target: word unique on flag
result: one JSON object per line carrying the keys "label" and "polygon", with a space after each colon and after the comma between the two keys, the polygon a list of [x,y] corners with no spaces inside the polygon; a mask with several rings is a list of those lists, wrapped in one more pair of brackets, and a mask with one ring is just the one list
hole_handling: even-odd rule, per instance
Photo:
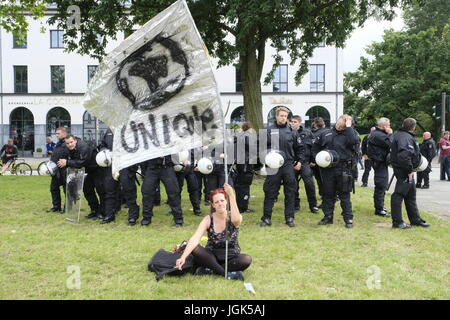
{"label": "word unique on flag", "polygon": [[126,39],[103,60],[89,84],[83,103],[87,110],[110,126],[114,133],[112,170],[115,174],[122,169],[143,161],[214,143],[221,143],[223,139],[223,116],[216,83],[207,51],[184,0],[179,0],[160,13]]}

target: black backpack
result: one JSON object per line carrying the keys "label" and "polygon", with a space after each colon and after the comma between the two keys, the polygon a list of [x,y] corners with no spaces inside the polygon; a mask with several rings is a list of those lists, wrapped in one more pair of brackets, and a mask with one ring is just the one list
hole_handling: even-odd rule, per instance
{"label": "black backpack", "polygon": [[180,258],[182,254],[181,252],[177,253],[172,253],[167,251],[163,249],[161,249],[156,252],[149,262],[148,265],[148,270],[155,273],[156,280],[158,281],[162,279],[165,275],[178,276],[188,273],[192,273],[195,271],[194,264],[194,260],[192,254],[187,257],[181,271],[176,266],[176,260]]}

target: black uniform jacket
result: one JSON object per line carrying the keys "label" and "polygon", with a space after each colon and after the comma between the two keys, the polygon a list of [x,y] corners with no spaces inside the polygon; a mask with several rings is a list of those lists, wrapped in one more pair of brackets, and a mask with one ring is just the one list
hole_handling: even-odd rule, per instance
{"label": "black uniform jacket", "polygon": [[[299,136],[297,131],[292,128],[286,124],[279,126],[276,122],[267,128],[267,150],[278,150],[283,157],[285,164],[291,163],[295,163],[301,161],[305,161],[305,153],[304,148],[298,141]],[[278,139],[278,149],[271,145],[272,136]]]}
{"label": "black uniform jacket", "polygon": [[351,127],[347,127],[345,130],[339,131],[334,128],[321,131],[320,135],[315,138],[313,149],[313,154],[314,158],[320,150],[333,150],[338,153],[340,162],[351,161],[355,152],[355,147],[359,142],[359,138],[356,134],[355,130]]}
{"label": "black uniform jacket", "polygon": [[371,160],[379,162],[386,162],[386,159],[392,145],[393,135],[387,133],[379,128],[375,128],[377,129],[369,135],[368,142],[368,150],[366,154],[370,157]]}
{"label": "black uniform jacket", "polygon": [[401,129],[394,134],[392,145],[391,148],[391,153],[390,157],[392,166],[399,168],[408,173],[411,173],[413,169],[419,165],[421,156],[418,144],[415,139],[415,136],[411,133],[402,129]]}

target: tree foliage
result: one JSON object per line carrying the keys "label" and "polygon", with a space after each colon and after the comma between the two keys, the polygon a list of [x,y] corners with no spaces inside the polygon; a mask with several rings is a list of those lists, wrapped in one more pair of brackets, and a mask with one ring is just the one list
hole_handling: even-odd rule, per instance
{"label": "tree foliage", "polygon": [[372,44],[366,51],[373,59],[361,58],[361,65],[357,71],[345,75],[346,96],[345,98],[346,108],[366,121],[366,125],[375,124],[375,119],[382,116],[390,118],[392,123],[398,128],[404,118],[409,117],[417,118],[419,128],[423,131],[438,131],[439,121],[433,117],[433,106],[441,103],[441,92],[450,92],[450,25],[446,25],[440,33],[437,27],[431,27],[426,30],[417,33],[386,31],[381,42]]}
{"label": "tree foliage", "polygon": [[42,18],[46,9],[45,3],[49,1],[43,0],[23,0],[19,1],[13,0],[2,0],[0,7],[0,27],[4,28],[8,32],[12,33],[19,36],[26,34],[29,25],[24,14],[27,13],[31,15],[35,19]]}

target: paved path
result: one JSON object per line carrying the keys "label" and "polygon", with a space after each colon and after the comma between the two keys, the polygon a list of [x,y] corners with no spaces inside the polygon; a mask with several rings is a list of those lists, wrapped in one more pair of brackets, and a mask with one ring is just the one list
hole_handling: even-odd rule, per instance
{"label": "paved path", "polygon": [[[430,174],[430,189],[417,189],[417,203],[420,210],[424,210],[436,216],[450,221],[450,181],[440,181],[440,171],[439,164],[436,157],[432,163],[432,171]],[[368,187],[374,188],[373,177],[373,170],[370,171]],[[392,193],[395,186],[396,179],[394,179],[388,192]],[[358,184],[361,185],[361,179],[364,171],[359,170]],[[389,168],[389,176],[391,177],[393,172],[391,168]],[[357,168],[360,168],[359,164]]]}

